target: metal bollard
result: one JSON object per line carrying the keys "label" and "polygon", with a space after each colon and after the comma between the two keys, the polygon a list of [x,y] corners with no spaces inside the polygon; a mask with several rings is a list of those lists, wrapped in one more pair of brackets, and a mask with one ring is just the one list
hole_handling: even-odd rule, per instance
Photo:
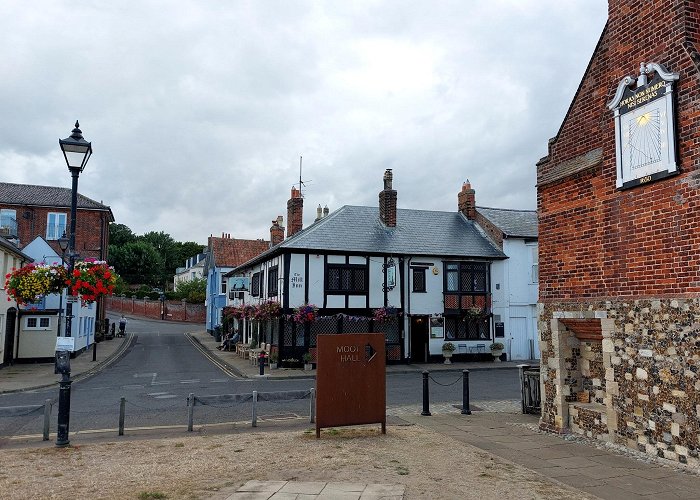
{"label": "metal bollard", "polygon": [[428,381],[429,371],[422,371],[423,379],[423,410],[421,413],[422,416],[431,416],[429,409],[429,379]]}
{"label": "metal bollard", "polygon": [[51,399],[46,399],[44,407],[44,416],[43,437],[43,441],[48,441],[49,439],[50,417],[52,404]]}
{"label": "metal bollard", "polygon": [[462,407],[461,414],[471,415],[470,405],[469,384],[469,370],[463,370],[463,403]]}
{"label": "metal bollard", "polygon": [[264,351],[263,353],[262,351],[259,355],[259,375],[264,375],[265,354]]}
{"label": "metal bollard", "polygon": [[311,388],[310,391],[310,423],[315,423],[316,403],[316,399],[315,388]]}
{"label": "metal bollard", "polygon": [[194,393],[190,393],[187,400],[188,404],[188,431],[191,432],[193,431],[193,413],[194,409],[195,399]]}
{"label": "metal bollard", "polygon": [[257,391],[253,391],[252,406],[252,427],[257,427],[257,409],[258,393]]}
{"label": "metal bollard", "polygon": [[121,396],[120,401],[119,426],[118,431],[118,436],[123,436],[124,434],[125,412],[125,408],[126,398]]}
{"label": "metal bollard", "polygon": [[96,357],[97,343],[96,341],[93,341],[92,360],[93,362],[96,361]]}

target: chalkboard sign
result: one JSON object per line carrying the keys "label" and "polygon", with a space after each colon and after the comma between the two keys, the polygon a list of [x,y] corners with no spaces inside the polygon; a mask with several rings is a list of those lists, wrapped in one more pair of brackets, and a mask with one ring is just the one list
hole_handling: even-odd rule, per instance
{"label": "chalkboard sign", "polygon": [[494,325],[495,333],[495,337],[499,338],[503,338],[505,336],[504,327],[504,322],[495,322]]}

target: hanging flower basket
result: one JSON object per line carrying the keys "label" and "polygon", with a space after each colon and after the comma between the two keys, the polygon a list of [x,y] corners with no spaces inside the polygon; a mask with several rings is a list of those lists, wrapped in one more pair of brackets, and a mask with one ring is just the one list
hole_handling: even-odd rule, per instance
{"label": "hanging flower basket", "polygon": [[75,264],[74,270],[70,280],[65,283],[69,285],[69,294],[73,296],[80,296],[83,305],[92,303],[102,296],[112,295],[117,280],[117,276],[113,268],[104,261],[99,261],[95,259],[86,259]]}
{"label": "hanging flower basket", "polygon": [[311,323],[315,321],[317,317],[318,313],[318,309],[315,305],[311,304],[306,304],[296,308],[294,313],[292,316],[293,321],[300,324],[307,323]]}
{"label": "hanging flower basket", "polygon": [[6,275],[5,288],[9,296],[8,300],[14,299],[20,305],[24,305],[36,302],[46,295],[54,293],[60,293],[65,287],[68,276],[66,269],[61,265],[34,264],[30,263],[19,269],[15,269],[10,273]]}
{"label": "hanging flower basket", "polygon": [[373,311],[373,318],[375,322],[382,323],[388,321],[396,315],[396,308],[392,306],[387,306],[389,307],[384,307],[378,308]]}

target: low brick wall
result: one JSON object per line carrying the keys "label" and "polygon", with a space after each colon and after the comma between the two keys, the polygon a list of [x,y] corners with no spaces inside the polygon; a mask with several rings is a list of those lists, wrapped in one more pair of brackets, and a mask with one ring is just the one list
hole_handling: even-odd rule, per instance
{"label": "low brick wall", "polygon": [[106,310],[116,314],[126,314],[153,319],[162,319],[162,315],[165,320],[198,323],[204,323],[206,318],[206,308],[204,304],[190,304],[185,301],[171,301],[167,300],[162,303],[158,300],[140,299],[133,297],[113,297],[107,297],[106,304]]}

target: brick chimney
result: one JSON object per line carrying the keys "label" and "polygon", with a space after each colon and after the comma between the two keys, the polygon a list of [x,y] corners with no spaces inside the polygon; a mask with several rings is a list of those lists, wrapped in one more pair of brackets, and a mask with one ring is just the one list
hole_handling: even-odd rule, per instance
{"label": "brick chimney", "polygon": [[303,225],[303,199],[299,190],[292,186],[291,192],[291,196],[287,203],[287,207],[288,211],[287,216],[287,237],[290,237],[302,229]]}
{"label": "brick chimney", "polygon": [[458,195],[458,211],[465,215],[470,220],[474,220],[476,216],[475,201],[475,191],[471,187],[469,180],[463,183],[461,191]]}
{"label": "brick chimney", "polygon": [[272,221],[272,225],[270,229],[270,237],[271,245],[274,246],[280,244],[284,239],[284,234],[285,230],[282,226],[283,222],[283,216],[278,216],[276,220]]}
{"label": "brick chimney", "polygon": [[392,188],[392,182],[393,178],[392,169],[386,169],[383,177],[384,185],[384,189],[379,194],[379,214],[381,222],[388,227],[395,227],[397,219],[397,191]]}

